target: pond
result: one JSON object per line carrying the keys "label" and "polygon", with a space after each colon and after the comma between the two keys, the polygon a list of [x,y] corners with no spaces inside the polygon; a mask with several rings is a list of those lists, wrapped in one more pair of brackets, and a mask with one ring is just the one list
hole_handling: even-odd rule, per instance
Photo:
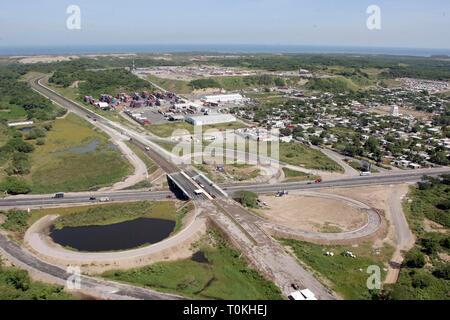
{"label": "pond", "polygon": [[99,140],[94,140],[89,143],[89,144],[83,146],[73,147],[66,150],[69,152],[80,154],[84,154],[96,151],[98,146],[99,146],[100,142]]}
{"label": "pond", "polygon": [[209,262],[209,261],[206,256],[204,252],[202,251],[198,251],[192,255],[191,260],[199,263],[203,263],[208,264]]}
{"label": "pond", "polygon": [[139,247],[148,244],[153,244],[161,241],[168,237],[174,230],[176,223],[175,221],[151,218],[140,218],[135,220],[109,225],[99,226],[65,227],[59,230],[52,228],[50,231],[50,236],[54,242],[63,246],[72,248],[79,251],[86,252],[101,252],[127,250]]}

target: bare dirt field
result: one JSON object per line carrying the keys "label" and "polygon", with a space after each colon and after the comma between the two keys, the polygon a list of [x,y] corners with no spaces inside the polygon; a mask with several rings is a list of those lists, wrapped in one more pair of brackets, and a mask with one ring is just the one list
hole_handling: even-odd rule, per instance
{"label": "bare dirt field", "polygon": [[354,207],[342,201],[335,199],[297,195],[290,195],[285,197],[265,196],[260,197],[260,201],[267,203],[267,208],[258,210],[258,213],[270,221],[274,223],[306,231],[321,232],[342,232],[355,230],[364,226],[367,222],[367,216],[363,213],[361,209]]}
{"label": "bare dirt field", "polygon": [[[414,117],[420,119],[428,120],[432,118],[431,114],[410,109],[409,108],[399,107],[399,110],[400,114],[405,115],[413,116]],[[382,106],[374,109],[370,109],[377,114],[385,115],[389,115],[391,111],[391,107],[389,106]]]}
{"label": "bare dirt field", "polygon": [[46,63],[58,62],[65,61],[69,61],[79,59],[79,57],[77,56],[32,56],[28,57],[16,57],[19,58],[19,62],[25,64]]}

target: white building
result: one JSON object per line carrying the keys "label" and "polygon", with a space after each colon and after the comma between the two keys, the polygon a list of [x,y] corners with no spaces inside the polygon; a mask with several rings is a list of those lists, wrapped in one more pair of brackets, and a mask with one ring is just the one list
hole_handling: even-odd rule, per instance
{"label": "white building", "polygon": [[244,100],[244,97],[240,94],[226,94],[222,95],[210,95],[203,97],[203,100],[207,103],[212,103],[216,104],[221,103],[240,102]]}
{"label": "white building", "polygon": [[211,114],[213,115],[199,116],[191,116],[186,118],[186,122],[187,122],[195,126],[205,125],[209,125],[225,123],[231,123],[236,121],[236,117],[232,115],[228,114]]}
{"label": "white building", "polygon": [[399,117],[400,116],[399,107],[397,105],[393,105],[392,107],[391,105],[391,116],[395,117]]}
{"label": "white building", "polygon": [[107,109],[109,108],[109,104],[105,102],[97,102],[96,101],[95,106],[101,109]]}

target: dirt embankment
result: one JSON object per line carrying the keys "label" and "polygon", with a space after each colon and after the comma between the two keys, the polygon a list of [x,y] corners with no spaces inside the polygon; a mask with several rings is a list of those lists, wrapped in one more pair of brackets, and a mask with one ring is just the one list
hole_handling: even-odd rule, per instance
{"label": "dirt embankment", "polygon": [[364,226],[367,222],[367,215],[359,208],[354,207],[342,201],[327,198],[296,195],[283,196],[285,197],[264,196],[259,199],[268,205],[265,208],[258,211],[263,217],[274,223],[301,230],[317,232],[344,232],[354,230]]}

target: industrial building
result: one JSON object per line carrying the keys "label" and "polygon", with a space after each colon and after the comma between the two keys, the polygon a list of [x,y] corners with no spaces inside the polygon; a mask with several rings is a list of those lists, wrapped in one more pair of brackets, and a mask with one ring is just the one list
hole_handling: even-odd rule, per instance
{"label": "industrial building", "polygon": [[204,96],[203,99],[206,103],[215,104],[223,103],[240,102],[244,100],[244,97],[240,94],[225,94],[223,95],[212,95]]}
{"label": "industrial building", "polygon": [[211,114],[213,115],[195,116],[186,117],[186,122],[187,122],[195,126],[206,125],[210,125],[235,122],[236,121],[236,117],[232,115],[228,114]]}

